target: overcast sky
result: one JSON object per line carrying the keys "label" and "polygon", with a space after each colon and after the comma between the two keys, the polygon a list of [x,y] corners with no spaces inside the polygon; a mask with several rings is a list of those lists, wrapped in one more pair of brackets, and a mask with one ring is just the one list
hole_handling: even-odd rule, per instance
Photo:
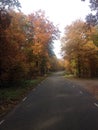
{"label": "overcast sky", "polygon": [[[62,32],[63,33],[65,26],[69,25],[70,24],[74,21],[78,19],[82,19],[84,20],[86,15],[91,12],[90,11],[88,0],[85,1],[87,2],[81,2],[81,0],[19,0],[21,4],[22,8],[21,10],[26,14],[29,14],[40,9],[45,11],[45,13],[49,20],[53,22],[55,25],[59,25],[59,27]],[[55,42],[55,52],[59,58],[58,52],[59,54],[60,44],[58,41],[56,44]]]}

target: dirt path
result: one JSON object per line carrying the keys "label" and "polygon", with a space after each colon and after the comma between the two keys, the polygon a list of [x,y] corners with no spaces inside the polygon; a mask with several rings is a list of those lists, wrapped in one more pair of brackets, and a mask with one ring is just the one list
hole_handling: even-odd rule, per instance
{"label": "dirt path", "polygon": [[88,91],[96,97],[94,98],[97,98],[98,100],[98,79],[81,79],[71,78],[67,78],[70,80],[73,82],[74,82],[79,85],[86,89]]}

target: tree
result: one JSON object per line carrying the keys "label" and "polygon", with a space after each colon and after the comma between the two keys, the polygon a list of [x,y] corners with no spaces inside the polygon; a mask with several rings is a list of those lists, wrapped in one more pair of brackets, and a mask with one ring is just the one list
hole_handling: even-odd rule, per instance
{"label": "tree", "polygon": [[[98,0],[89,0],[91,10],[92,9],[93,10],[97,10],[98,8]],[[86,0],[82,0],[80,1],[84,1]]]}
{"label": "tree", "polygon": [[6,82],[4,81],[8,82],[11,81],[20,80],[24,77],[26,70],[25,71],[26,65],[26,56],[24,50],[24,49],[26,45],[26,34],[24,30],[24,26],[26,25],[25,15],[24,15],[21,13],[17,13],[13,11],[9,12],[11,13],[9,14],[13,16],[13,17],[12,21],[9,27],[10,28],[8,28],[4,31],[5,35],[4,37],[4,35],[2,36],[3,38],[2,44],[0,44],[0,82]]}
{"label": "tree", "polygon": [[93,41],[92,36],[95,32],[95,31],[93,28],[92,31],[88,30],[87,31],[87,27],[86,25],[83,21],[77,20],[79,21],[76,21],[70,25],[65,28],[65,34],[62,40],[63,44],[62,42],[62,50],[65,58],[67,55],[67,58],[71,65],[70,66],[72,67],[71,72],[72,70],[74,74],[75,72],[78,77],[91,76],[95,76],[96,70],[96,66],[94,71],[94,68],[92,71],[92,62],[89,61],[94,61],[95,64],[97,60],[97,52],[98,48],[95,45]]}
{"label": "tree", "polygon": [[53,25],[53,23],[48,20],[45,16],[45,13],[42,11],[40,10],[36,12],[29,15],[28,17],[31,24],[33,24],[34,28],[33,33],[34,36],[32,40],[31,41],[31,45],[32,51],[36,65],[36,66],[39,70],[40,75],[41,74],[44,74],[47,70],[47,65],[49,61],[49,58],[52,54],[53,56],[53,50],[52,52],[53,46],[53,40],[57,39],[59,35],[59,31],[57,27]]}
{"label": "tree", "polygon": [[65,38],[64,36],[63,41],[65,41],[64,47],[61,49],[66,50],[65,53],[65,54],[70,55],[71,59],[71,60],[75,59],[77,71],[77,74],[80,78],[81,72],[81,48],[85,43],[86,42],[85,37],[85,25],[83,21],[79,20],[75,21],[72,25],[66,27],[65,29],[66,33],[65,31]]}
{"label": "tree", "polygon": [[[10,9],[13,7],[17,7],[19,9],[20,8],[20,4],[18,0],[0,0],[0,48],[1,50],[2,46],[6,46],[5,45],[8,41],[7,42],[7,38],[5,30],[9,27],[11,23],[12,17],[9,12],[9,8]],[[1,70],[2,66],[1,68],[2,64],[1,66],[2,63],[0,63],[0,77],[2,74],[2,68]],[[0,51],[0,52],[0,57],[2,57],[2,55],[6,52]]]}
{"label": "tree", "polygon": [[[86,19],[87,23],[94,26],[95,25],[98,23],[98,0],[89,0],[91,11],[95,11],[95,14],[93,14],[91,13],[86,16]],[[80,1],[84,1],[86,0],[82,0]]]}
{"label": "tree", "polygon": [[9,9],[13,7],[16,7],[18,10],[21,6],[18,0],[0,0],[0,29],[5,29],[9,26],[11,22],[11,18],[12,18],[9,14]]}
{"label": "tree", "polygon": [[[92,34],[92,39],[95,45],[98,47],[98,26],[95,26],[94,28],[95,32],[93,33]],[[91,31],[92,31],[92,30],[91,29]]]}

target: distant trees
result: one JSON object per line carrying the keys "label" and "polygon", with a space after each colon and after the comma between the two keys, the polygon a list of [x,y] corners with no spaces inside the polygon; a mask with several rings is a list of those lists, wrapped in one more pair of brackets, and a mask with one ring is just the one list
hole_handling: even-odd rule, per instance
{"label": "distant trees", "polygon": [[27,16],[20,12],[16,12],[10,9],[9,14],[12,18],[11,22],[8,28],[4,29],[3,30],[3,31],[0,30],[0,76],[0,85],[7,83],[7,84],[13,82],[20,81],[23,79],[32,78],[36,76],[37,75],[43,75],[50,70],[53,69],[52,62],[53,56],[54,58],[53,47],[53,40],[58,38],[59,36],[59,32],[58,27],[53,25],[53,23],[48,20],[45,16],[44,12],[42,11],[38,11],[31,14]]}
{"label": "distant trees", "polygon": [[96,37],[95,37],[97,32],[96,27],[91,27],[91,30],[89,30],[87,24],[80,20],[77,20],[70,25],[65,28],[65,33],[63,38],[62,39],[62,47],[63,55],[67,60],[68,61],[67,64],[69,64],[70,68],[66,70],[68,70],[72,73],[79,77],[94,77],[98,76],[98,63],[97,65],[98,59],[98,47],[95,45],[98,43],[94,41],[96,41]]}

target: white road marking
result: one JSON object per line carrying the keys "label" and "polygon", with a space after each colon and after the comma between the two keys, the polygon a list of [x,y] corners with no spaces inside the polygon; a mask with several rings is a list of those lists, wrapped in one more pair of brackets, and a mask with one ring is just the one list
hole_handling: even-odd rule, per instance
{"label": "white road marking", "polygon": [[6,120],[2,120],[0,123],[0,126],[4,121]]}
{"label": "white road marking", "polygon": [[24,101],[28,98],[26,96],[22,101]]}
{"label": "white road marking", "polygon": [[80,90],[80,94],[83,94],[82,90],[81,92]]}
{"label": "white road marking", "polygon": [[97,107],[98,107],[98,104],[96,103],[93,104]]}

